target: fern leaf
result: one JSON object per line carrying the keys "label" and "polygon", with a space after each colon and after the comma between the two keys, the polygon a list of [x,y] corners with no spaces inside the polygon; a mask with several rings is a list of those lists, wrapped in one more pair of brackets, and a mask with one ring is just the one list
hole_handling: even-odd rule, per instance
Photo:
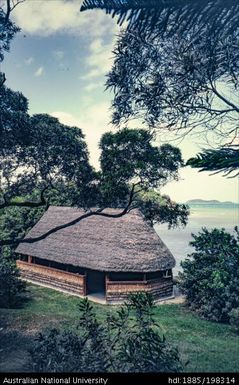
{"label": "fern leaf", "polygon": [[127,19],[128,23],[128,28],[135,28],[151,33],[156,31],[159,34],[170,36],[176,33],[183,33],[188,31],[195,25],[199,23],[211,24],[214,32],[219,28],[224,28],[226,33],[230,33],[231,29],[238,28],[239,4],[238,0],[148,0],[84,0],[81,11],[84,11],[97,8],[104,10],[113,17],[117,17],[118,24],[122,25]]}

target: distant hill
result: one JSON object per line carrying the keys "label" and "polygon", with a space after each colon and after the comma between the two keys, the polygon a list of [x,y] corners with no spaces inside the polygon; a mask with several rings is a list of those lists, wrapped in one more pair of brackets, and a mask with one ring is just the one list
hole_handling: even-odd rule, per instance
{"label": "distant hill", "polygon": [[186,203],[190,205],[195,204],[203,204],[201,205],[205,204],[210,205],[208,204],[213,205],[237,205],[239,204],[230,201],[226,201],[222,202],[217,200],[211,200],[195,199],[191,199],[192,200],[188,200]]}

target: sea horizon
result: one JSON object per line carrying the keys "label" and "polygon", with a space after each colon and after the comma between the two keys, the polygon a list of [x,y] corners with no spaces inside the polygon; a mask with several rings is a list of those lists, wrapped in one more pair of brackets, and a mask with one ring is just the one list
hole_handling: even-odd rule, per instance
{"label": "sea horizon", "polygon": [[194,251],[194,248],[188,244],[193,239],[191,234],[198,234],[204,226],[209,229],[218,228],[224,228],[227,232],[233,233],[235,226],[239,226],[239,204],[234,203],[232,204],[204,204],[190,204],[190,213],[188,223],[185,227],[178,227],[170,230],[166,224],[155,225],[155,230],[174,256],[177,264],[173,270],[175,277],[181,269],[180,262],[185,259],[188,255]]}

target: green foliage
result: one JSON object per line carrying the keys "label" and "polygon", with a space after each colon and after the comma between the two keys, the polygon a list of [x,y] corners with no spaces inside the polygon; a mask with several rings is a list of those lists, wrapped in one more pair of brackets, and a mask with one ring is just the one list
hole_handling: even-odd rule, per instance
{"label": "green foliage", "polygon": [[201,153],[197,154],[197,157],[191,158],[187,161],[187,165],[189,165],[194,168],[200,168],[199,172],[200,171],[210,171],[223,172],[227,176],[234,177],[238,176],[237,170],[239,169],[239,149],[236,147],[230,146],[232,147],[226,147],[214,150],[212,149],[205,150]]}
{"label": "green foliage", "polygon": [[168,228],[173,228],[179,226],[179,225],[186,226],[188,218],[189,212],[189,207],[184,204],[179,204],[171,200],[169,196],[162,195],[156,191],[151,190],[143,193],[139,195],[138,204],[141,212],[143,213],[144,217],[152,226],[157,223],[168,223]]}
{"label": "green foliage", "polygon": [[14,261],[12,258],[11,253],[9,249],[2,249],[1,247],[0,252],[0,308],[10,308],[14,306],[18,303],[19,299],[19,294],[25,291],[25,283],[19,279],[19,273]]}
{"label": "green foliage", "polygon": [[97,372],[106,370],[105,363],[105,352],[102,348],[102,340],[98,335],[96,330],[92,331],[92,324],[89,325],[89,332],[93,335],[88,335],[86,340],[74,332],[69,331],[61,332],[57,329],[53,329],[46,334],[40,334],[33,349],[31,351],[33,371],[40,372]]}
{"label": "green foliage", "polygon": [[[78,340],[77,336],[69,332],[60,334],[60,332],[53,328],[49,333],[45,334],[46,335],[41,334],[36,338],[36,342],[35,346],[31,352],[32,357],[33,361],[33,370],[37,372],[42,372],[46,371],[59,372],[62,366],[67,371],[72,371],[74,367],[76,354],[80,348],[80,344]],[[70,366],[73,365],[73,368]],[[69,360],[68,362],[67,357]]]}
{"label": "green foliage", "polygon": [[0,155],[6,157],[9,155],[15,154],[18,146],[23,146],[29,144],[29,117],[27,113],[28,109],[28,101],[22,93],[14,91],[4,86],[0,87],[0,134],[1,140]]}
{"label": "green foliage", "polygon": [[[14,155],[9,156],[8,165],[2,174],[2,208],[6,211],[2,217],[2,228],[7,227],[3,232],[3,242],[13,242],[21,237],[50,204],[79,206],[88,209],[92,207],[126,207],[130,202],[129,209],[137,207],[152,224],[158,222],[169,223],[169,226],[175,226],[181,223],[185,225],[187,221],[188,211],[186,206],[172,202],[169,197],[160,198],[159,194],[155,193],[152,199],[152,192],[142,199],[140,193],[164,186],[169,180],[178,180],[178,170],[183,164],[180,150],[170,145],[164,145],[157,147],[152,145],[153,135],[145,130],[134,130],[126,129],[114,134],[110,132],[103,135],[100,145],[101,151],[101,170],[96,173],[89,164],[87,149],[80,129],[61,125],[58,120],[47,115],[36,115],[31,118],[29,142],[26,146],[22,146],[23,152],[19,151],[18,145],[17,161]],[[23,206],[15,209],[17,222],[11,227],[13,219],[9,217],[14,210],[11,206]],[[16,179],[16,162],[18,168],[28,167],[30,173],[20,171]],[[26,208],[24,212],[24,205],[33,210],[33,214],[21,221],[19,216],[26,216],[30,211]],[[4,165],[6,160],[1,159]]]}
{"label": "green foliage", "polygon": [[[120,329],[119,342],[117,360],[118,366],[116,371],[137,372],[178,372],[182,370],[182,365],[180,361],[177,348],[172,347],[159,332],[160,329],[153,316],[154,305],[151,295],[143,293],[137,293],[129,296],[129,300],[125,311],[118,312],[118,317],[112,317],[111,322],[115,325]],[[127,322],[127,314],[132,317],[132,322]]]}
{"label": "green foliage", "polygon": [[58,119],[45,114],[40,114],[34,115],[30,118],[30,137],[31,141],[26,154],[32,160],[30,164],[34,167],[37,167],[40,175],[46,179],[50,175],[55,180],[57,176],[65,177],[70,180],[85,177],[91,172],[91,168],[88,162],[88,150],[81,130],[77,127],[71,127],[61,124]]}
{"label": "green foliage", "polygon": [[169,180],[178,180],[178,170],[183,164],[180,150],[173,146],[166,144],[158,147],[152,144],[154,138],[153,134],[146,130],[140,129],[126,129],[126,128],[115,133],[110,132],[103,135],[100,144],[101,152],[101,180],[100,187],[102,194],[103,204],[115,207],[125,205],[128,199],[129,192],[133,185],[136,185],[133,201],[131,207],[138,207],[141,211],[146,219],[153,225],[155,223],[168,223],[170,227],[176,226],[181,223],[185,226],[189,212],[187,207],[171,201],[169,197],[162,196],[153,189],[163,187]]}
{"label": "green foliage", "polygon": [[[50,289],[28,284],[24,306],[13,309],[2,309],[0,313],[0,323],[9,327],[0,331],[1,348],[0,355],[0,372],[23,372],[30,369],[28,360],[30,347],[35,343],[34,336],[47,328],[58,328],[62,330],[71,330],[75,328],[79,318],[79,298]],[[178,304],[157,305],[154,310],[154,320],[160,324],[162,332],[171,343],[179,347],[180,357],[185,361],[190,362],[182,369],[186,372],[238,372],[239,368],[238,356],[239,352],[238,341],[231,326],[227,324],[212,322],[200,318],[194,311],[189,311],[188,307]],[[100,323],[106,325],[107,313],[116,314],[118,306],[108,306],[92,303],[93,308]],[[16,335],[9,341],[8,335]]]}
{"label": "green foliage", "polygon": [[[114,91],[112,123],[118,125],[126,124],[131,119],[137,118],[147,123],[149,127],[157,127],[161,131],[165,127],[169,131],[181,131],[185,134],[193,129],[201,133],[207,131],[208,135],[215,133],[221,141],[224,137],[228,144],[230,132],[232,139],[238,125],[238,116],[239,108],[236,102],[236,90],[238,86],[238,31],[233,30],[231,37],[217,36],[206,32],[198,40],[194,40],[194,34],[190,34],[182,38],[176,37],[172,39],[162,39],[157,35],[147,36],[126,32],[121,33],[114,49],[114,63],[105,85]],[[219,83],[224,84],[226,92],[223,97]]]}
{"label": "green foliage", "polygon": [[9,98],[1,99],[2,107],[0,114],[2,124],[0,156],[0,180],[1,184],[0,193],[0,208],[5,208],[11,206],[24,206],[24,201],[26,207],[33,208],[37,206],[47,208],[49,202],[60,204],[79,205],[83,207],[95,204],[95,183],[96,174],[89,163],[88,152],[82,132],[79,128],[66,126],[60,123],[57,119],[44,114],[29,117],[27,113],[27,101],[22,95],[2,87],[1,92],[6,92]]}
{"label": "green foliage", "polygon": [[[112,123],[119,126],[127,124],[130,119],[139,119],[150,127],[169,130],[183,135],[193,132],[205,135],[207,141],[218,142],[220,146],[234,142],[238,129],[238,118],[239,108],[236,94],[238,87],[238,21],[239,7],[237,0],[194,1],[184,0],[149,1],[139,0],[84,0],[81,11],[97,8],[103,9],[114,17],[116,16],[120,25],[127,19],[127,27],[120,35],[113,51],[115,58],[113,67],[108,76],[106,86],[114,91],[114,97],[112,104]],[[238,168],[238,150],[220,149],[208,150],[189,160],[188,165],[206,170],[221,171],[229,173]]]}
{"label": "green foliage", "polygon": [[112,14],[112,17],[118,17],[118,23],[121,25],[127,19],[129,31],[135,27],[140,31],[145,31],[149,34],[156,31],[160,36],[171,36],[175,34],[181,34],[191,30],[195,24],[204,25],[209,24],[213,31],[217,31],[220,27],[225,29],[229,35],[231,25],[237,28],[237,23],[239,8],[236,0],[216,0],[212,1],[208,0],[134,0],[84,0],[81,11],[97,8],[105,10],[107,14]]}
{"label": "green foliage", "polygon": [[9,19],[9,15],[5,12],[3,8],[0,7],[0,62],[3,61],[4,57],[4,51],[9,51],[10,45],[10,43],[14,36],[19,30],[19,28]]}
{"label": "green foliage", "polygon": [[229,322],[230,314],[231,310],[239,307],[239,240],[237,227],[235,230],[235,235],[229,234],[223,229],[214,229],[210,231],[203,227],[201,234],[193,235],[194,240],[190,243],[196,250],[186,260],[181,263],[184,272],[180,274],[181,287],[186,296],[188,305],[192,308],[199,312],[202,316],[211,320],[222,322]]}
{"label": "green foliage", "polygon": [[[6,131],[6,140],[0,150],[0,159],[1,165],[4,170],[1,176],[3,188],[7,182],[7,190],[9,195],[13,189],[15,194],[21,195],[35,189],[42,184],[69,182],[80,180],[80,183],[87,183],[91,177],[92,169],[89,164],[88,153],[81,130],[75,127],[69,127],[62,124],[57,119],[44,114],[28,117],[26,113],[27,107],[25,98],[24,101],[25,105],[23,111],[16,110],[12,111],[8,107],[12,106],[13,100],[6,100],[2,110],[3,115],[7,110],[7,115],[3,124]],[[24,126],[18,116],[20,113],[28,123]],[[9,92],[15,96],[19,97],[18,93]],[[15,119],[19,124],[19,128],[16,132],[17,125]],[[19,131],[20,138],[18,140],[17,131]],[[24,172],[21,171],[24,166]]]}
{"label": "green foliage", "polygon": [[239,307],[232,309],[230,313],[229,314],[230,319],[230,323],[235,331],[239,334]]}
{"label": "green foliage", "polygon": [[44,208],[33,209],[27,208],[9,207],[2,210],[0,217],[0,232],[2,240],[6,239],[10,239],[14,242],[15,239],[18,239],[23,237],[27,231],[29,231],[39,218],[40,218],[44,211]]}
{"label": "green foliage", "polygon": [[83,300],[80,305],[81,314],[79,319],[78,328],[78,333],[71,331],[60,332],[56,330],[53,330],[44,335],[42,333],[38,338],[31,352],[33,367],[35,371],[62,372],[70,371],[77,372],[177,372],[183,368],[179,358],[178,350],[170,345],[165,338],[160,336],[157,325],[153,317],[153,310],[154,306],[151,296],[144,293],[137,293],[129,297],[129,302],[122,307],[113,314],[109,314],[105,323],[98,321],[94,309],[87,300]]}
{"label": "green foliage", "polygon": [[[20,92],[16,92],[6,87],[2,83],[0,90],[0,135],[1,139],[0,154],[0,209],[4,211],[0,225],[3,229],[0,245],[8,245],[19,242],[29,227],[50,204],[62,204],[82,207],[88,210],[94,207],[104,208],[109,207],[123,207],[125,215],[131,208],[140,207],[140,200],[136,198],[140,191],[163,186],[169,181],[178,178],[178,169],[183,165],[180,150],[175,147],[168,145],[157,147],[152,145],[153,135],[143,130],[123,130],[115,134],[109,133],[103,136],[100,145],[102,151],[101,158],[101,169],[98,173],[90,166],[88,151],[81,129],[61,124],[58,119],[46,114],[28,115],[28,101]],[[150,208],[150,221],[160,221],[160,212],[164,223],[169,221],[170,226],[181,222],[186,223],[187,212],[186,208],[175,204],[165,198],[161,212],[158,207],[156,215],[152,218],[153,206],[156,210],[155,202]],[[9,43],[14,34],[7,35],[8,26],[16,28],[9,20],[12,9],[21,1],[15,3],[7,2],[7,12],[1,11],[2,19],[5,17],[2,27],[6,34],[4,38],[7,42],[5,49],[9,48]],[[23,220],[30,211],[8,209],[15,206],[34,210],[25,221]],[[16,215],[16,222],[14,226],[12,215]],[[165,201],[170,207],[165,210]]]}
{"label": "green foliage", "polygon": [[168,144],[163,145],[160,147],[153,146],[152,142],[154,138],[150,132],[140,129],[125,129],[115,133],[108,133],[104,134],[101,140],[100,145],[102,152],[100,160],[103,174],[119,181],[128,181],[137,178],[146,185],[158,187],[156,186],[171,178],[176,180],[178,170],[183,164],[180,150],[177,148]]}

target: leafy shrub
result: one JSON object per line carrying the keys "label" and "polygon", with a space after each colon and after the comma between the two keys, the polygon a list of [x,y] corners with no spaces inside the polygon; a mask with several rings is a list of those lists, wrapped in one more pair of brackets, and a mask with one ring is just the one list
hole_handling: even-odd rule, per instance
{"label": "leafy shrub", "polygon": [[234,309],[229,313],[230,319],[230,323],[236,332],[239,333],[239,307]]}
{"label": "leafy shrub", "polygon": [[239,236],[237,228],[235,228],[235,234],[229,234],[223,229],[214,229],[210,231],[203,227],[202,231],[197,235],[192,235],[194,239],[190,244],[196,249],[186,260],[181,263],[184,272],[180,274],[180,284],[182,291],[186,294],[187,304],[192,308],[196,310],[204,317],[211,320],[222,322],[229,322],[229,314],[233,308],[239,307]]}
{"label": "leafy shrub", "polygon": [[80,314],[78,330],[62,332],[54,329],[47,333],[40,335],[37,339],[35,345],[31,351],[32,363],[33,369],[38,372],[136,372],[177,372],[181,370],[182,366],[177,349],[169,344],[164,337],[159,334],[159,327],[155,322],[153,318],[153,303],[151,295],[140,293],[130,296],[128,303],[121,307],[114,315],[108,314],[105,321],[98,322],[92,306],[87,299],[82,301],[80,305]]}
{"label": "leafy shrub", "polygon": [[19,279],[19,272],[16,266],[15,262],[8,257],[0,250],[0,307],[7,308],[13,307],[17,303],[19,299],[19,295],[25,290],[25,283]]}
{"label": "leafy shrub", "polygon": [[170,345],[166,340],[164,336],[159,333],[160,327],[155,321],[153,315],[154,304],[151,294],[137,293],[129,296],[128,304],[119,311],[116,317],[111,317],[111,321],[113,326],[119,334],[118,340],[116,346],[117,350],[115,370],[121,372],[179,372],[182,368],[179,356],[178,349]]}

